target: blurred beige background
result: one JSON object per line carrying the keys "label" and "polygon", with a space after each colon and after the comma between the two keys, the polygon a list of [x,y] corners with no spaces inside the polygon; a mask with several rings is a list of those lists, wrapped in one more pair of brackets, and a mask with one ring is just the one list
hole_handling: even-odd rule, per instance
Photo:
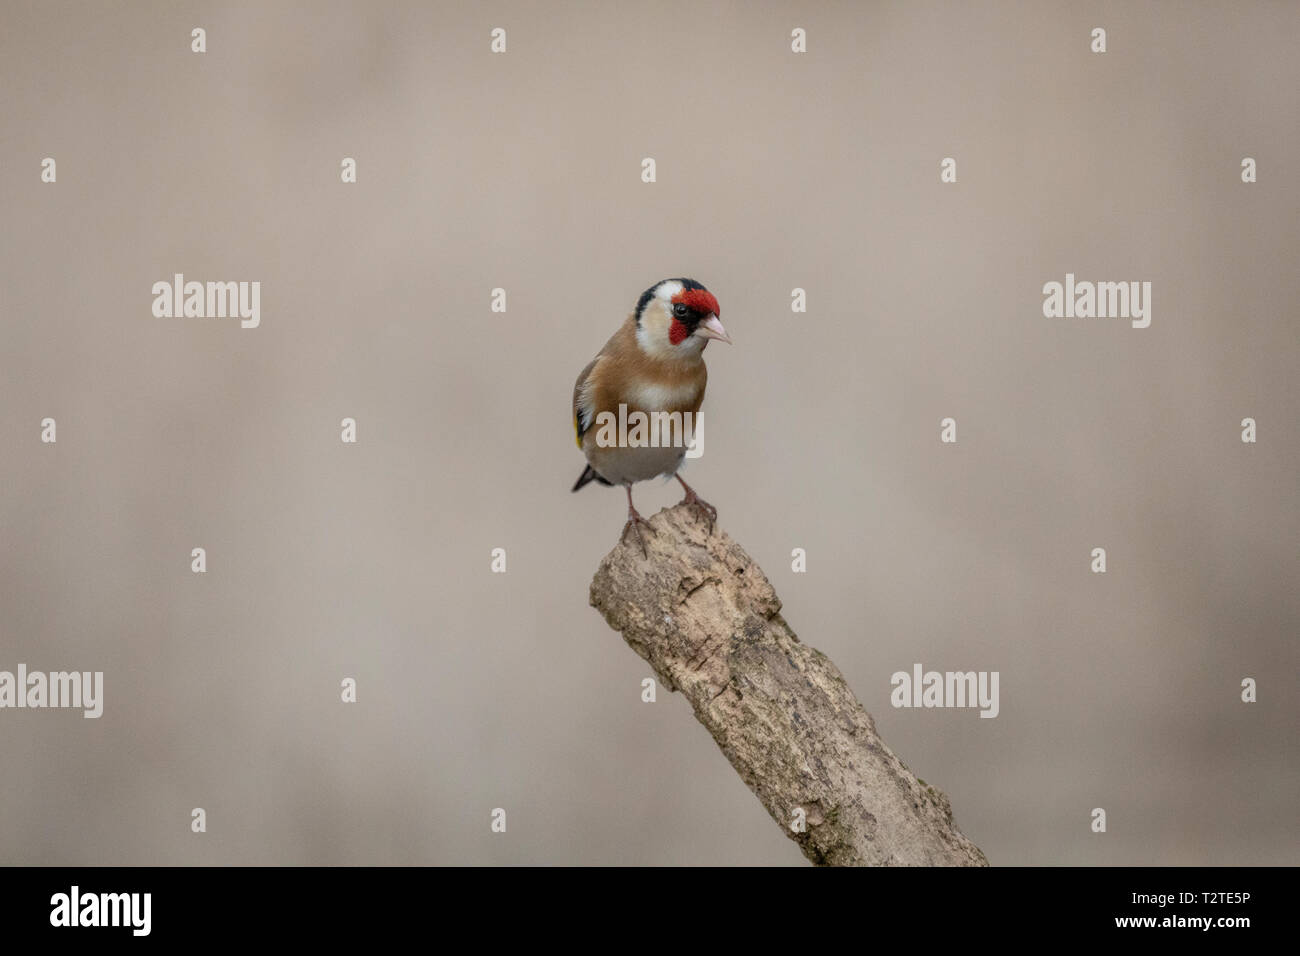
{"label": "blurred beige background", "polygon": [[[904,762],[951,797],[959,826],[998,864],[1297,864],[1298,437],[1300,8],[1291,3],[1151,4],[32,3],[0,2],[0,336],[0,668],[104,670],[106,714],[96,722],[67,711],[0,711],[0,862],[11,864],[652,863],[803,864],[675,694],[640,703],[646,666],[586,603],[589,578],[625,520],[620,490],[568,491],[582,467],[568,420],[572,380],[653,281],[689,274],[716,293],[736,346],[710,348],[706,454],[686,474],[773,579],[793,628],[836,661]],[[1001,671],[1001,714],[890,708],[890,674],[912,666]],[[1114,319],[1044,319],[1041,286],[1070,272],[1082,279],[1152,281],[1154,318],[1148,330]],[[190,279],[262,282],[261,328],[226,319],[154,319],[150,286],[181,271]],[[657,482],[637,488],[646,514],[680,497]],[[1243,676],[1260,680],[1259,703],[1238,701]],[[938,442],[942,417],[958,419],[958,445]],[[507,548],[509,573],[489,574],[491,548]],[[359,444],[339,442],[342,417],[359,420]],[[942,157],[958,159],[958,184],[939,184]],[[1092,27],[1107,28],[1109,53],[1088,52]],[[358,159],[359,183],[339,183],[342,157]],[[358,679],[358,704],[339,703],[342,677]],[[1259,183],[1240,183],[1241,157],[1257,158]],[[494,26],[508,29],[508,53],[487,52]],[[190,808],[207,809],[208,833],[190,834]],[[1258,419],[1258,445],[1238,440],[1244,416]],[[38,441],[43,417],[58,419],[57,445]],[[1089,573],[1094,546],[1108,549],[1108,574]],[[1090,833],[1090,809],[1107,809],[1109,833]],[[808,549],[808,574],[790,572],[791,548]],[[507,808],[508,833],[488,832],[493,807]],[[808,54],[789,52],[793,27],[808,30]],[[790,313],[791,288],[807,289],[809,312]],[[58,184],[39,182],[43,157],[57,159]],[[658,183],[639,182],[643,156],[657,159]],[[207,29],[207,54],[190,53],[192,27]],[[208,573],[191,574],[189,553],[207,548]],[[508,289],[508,313],[488,310],[496,286]]]}

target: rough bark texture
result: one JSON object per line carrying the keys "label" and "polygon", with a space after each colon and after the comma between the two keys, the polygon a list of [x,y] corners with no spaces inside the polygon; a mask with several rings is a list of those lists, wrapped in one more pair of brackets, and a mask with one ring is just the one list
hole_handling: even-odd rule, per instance
{"label": "rough bark texture", "polygon": [[[779,825],[813,863],[825,865],[988,865],[983,853],[956,828],[947,796],[916,778],[878,736],[871,716],[864,710],[833,663],[819,651],[801,642],[780,615],[781,603],[764,573],[719,526],[711,532],[698,512],[679,504],[652,517],[653,535],[643,530],[648,558],[631,534],[602,560],[591,585],[590,602],[654,670],[663,686],[682,692],[730,762]],[[800,807],[807,819],[804,833],[791,828]]]}

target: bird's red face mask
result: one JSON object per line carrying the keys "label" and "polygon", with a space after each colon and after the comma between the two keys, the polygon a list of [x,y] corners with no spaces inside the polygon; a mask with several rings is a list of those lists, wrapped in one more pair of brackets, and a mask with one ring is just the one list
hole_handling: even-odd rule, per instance
{"label": "bird's red face mask", "polygon": [[706,340],[701,347],[707,346],[707,339],[717,339],[731,344],[731,340],[719,319],[720,309],[715,297],[706,289],[686,289],[672,297],[673,319],[669,332],[669,340],[674,345],[678,345],[693,335]]}

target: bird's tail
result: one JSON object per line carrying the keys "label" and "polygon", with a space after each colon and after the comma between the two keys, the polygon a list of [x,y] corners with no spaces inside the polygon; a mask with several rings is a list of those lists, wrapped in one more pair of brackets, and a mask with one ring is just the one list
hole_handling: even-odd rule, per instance
{"label": "bird's tail", "polygon": [[612,486],[612,483],[602,477],[588,464],[584,471],[580,476],[571,490],[575,492],[579,490],[593,480],[605,486]]}

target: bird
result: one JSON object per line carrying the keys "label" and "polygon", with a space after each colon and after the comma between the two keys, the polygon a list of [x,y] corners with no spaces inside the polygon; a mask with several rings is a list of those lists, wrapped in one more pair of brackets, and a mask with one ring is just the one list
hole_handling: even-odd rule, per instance
{"label": "bird", "polygon": [[648,555],[640,527],[654,531],[633,505],[632,484],[661,475],[676,477],[686,493],[681,503],[690,505],[708,519],[710,535],[718,510],[698,496],[678,473],[686,451],[685,442],[658,446],[607,441],[611,428],[602,433],[598,421],[618,420],[621,405],[626,405],[626,414],[680,413],[694,422],[703,401],[708,376],[702,353],[712,339],[733,344],[720,319],[720,308],[714,295],[699,282],[686,277],[660,280],[640,296],[633,311],[576,380],[573,395],[573,421],[577,444],[588,462],[571,491],[576,492],[593,481],[606,486],[622,485],[627,492],[628,516],[619,541],[625,541],[629,530],[634,532],[644,554]]}

